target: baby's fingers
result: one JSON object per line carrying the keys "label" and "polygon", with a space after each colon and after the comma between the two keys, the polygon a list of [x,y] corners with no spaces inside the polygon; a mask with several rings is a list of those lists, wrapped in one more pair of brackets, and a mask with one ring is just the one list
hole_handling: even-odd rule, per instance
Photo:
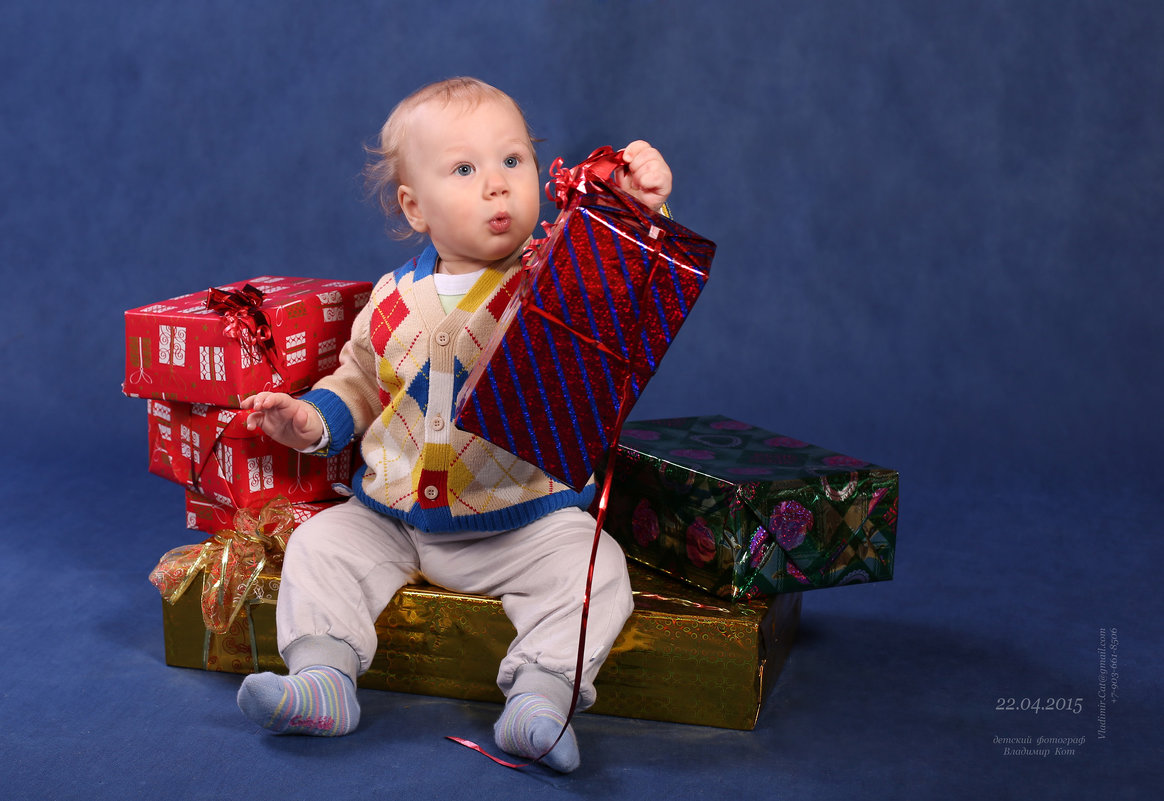
{"label": "baby's fingers", "polygon": [[646,151],[655,149],[649,143],[643,140],[636,140],[623,147],[623,161],[628,164],[632,163],[639,155]]}
{"label": "baby's fingers", "polygon": [[260,410],[271,407],[274,403],[273,402],[276,398],[275,394],[267,391],[262,391],[244,399],[240,406],[244,409],[249,409]]}

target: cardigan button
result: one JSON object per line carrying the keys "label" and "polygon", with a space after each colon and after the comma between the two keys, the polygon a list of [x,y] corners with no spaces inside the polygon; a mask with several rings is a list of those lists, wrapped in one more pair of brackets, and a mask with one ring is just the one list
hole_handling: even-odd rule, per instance
{"label": "cardigan button", "polygon": [[425,498],[429,500],[436,500],[439,494],[439,489],[434,485],[428,485],[423,490]]}
{"label": "cardigan button", "polygon": [[432,421],[431,425],[434,431],[438,431],[442,430],[445,424],[443,418],[436,416]]}
{"label": "cardigan button", "polygon": [[447,346],[451,340],[450,336],[446,331],[441,331],[436,334],[435,339],[436,343],[440,346]]}

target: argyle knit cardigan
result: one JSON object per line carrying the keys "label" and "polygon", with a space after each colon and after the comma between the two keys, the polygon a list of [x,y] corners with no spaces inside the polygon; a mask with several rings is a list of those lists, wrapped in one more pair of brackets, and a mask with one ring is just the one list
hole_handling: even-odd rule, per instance
{"label": "argyle knit cardigan", "polygon": [[453,426],[453,407],[456,396],[520,283],[520,265],[516,257],[503,267],[487,268],[454,310],[445,315],[434,283],[437,252],[431,247],[377,283],[370,300],[353,323],[351,338],[341,351],[338,368],[301,397],[321,412],[330,440],[322,454],[334,454],[361,435],[364,465],[353,481],[353,492],[368,506],[427,532],[498,531],[520,527],[558,508],[589,505],[594,493],[593,484],[578,492],[533,465],[475,435]]}

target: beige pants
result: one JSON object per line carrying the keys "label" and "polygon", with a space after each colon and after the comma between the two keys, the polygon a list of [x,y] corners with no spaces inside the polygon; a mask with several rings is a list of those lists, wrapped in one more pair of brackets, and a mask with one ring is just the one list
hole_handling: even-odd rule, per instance
{"label": "beige pants", "polygon": [[[349,665],[333,664],[349,673],[367,671],[378,644],[373,622],[402,586],[424,580],[450,590],[499,598],[517,632],[500,667],[497,684],[508,697],[518,674],[550,673],[572,686],[575,677],[584,591],[595,528],[595,519],[579,508],[561,509],[517,530],[497,533],[429,534],[373,511],[353,499],[309,519],[293,533],[285,557],[277,607],[278,647],[293,672],[327,657],[329,643],[346,642]],[[579,706],[582,710],[594,702],[593,681],[633,608],[625,558],[618,544],[603,532],[594,569]]]}

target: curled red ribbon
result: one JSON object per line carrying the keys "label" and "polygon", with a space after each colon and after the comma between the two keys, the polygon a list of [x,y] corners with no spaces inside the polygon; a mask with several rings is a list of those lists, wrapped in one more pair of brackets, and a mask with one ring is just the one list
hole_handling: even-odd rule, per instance
{"label": "curled red ribbon", "polygon": [[[560,209],[565,209],[577,195],[589,193],[588,184],[597,181],[605,182],[618,194],[618,186],[611,186],[616,171],[625,165],[624,150],[615,151],[611,146],[603,146],[593,151],[586,160],[572,168],[565,168],[561,157],[555,159],[549,169],[551,180],[544,185],[546,196]],[[535,268],[545,257],[549,240],[556,224],[543,221],[541,224],[547,236],[539,239],[532,239],[521,257],[522,266],[528,270]],[[649,220],[636,208],[634,203],[628,201],[628,208],[649,224]]]}
{"label": "curled red ribbon", "polygon": [[594,151],[587,159],[571,169],[565,168],[563,159],[559,157],[551,165],[549,172],[551,179],[545,186],[546,196],[562,210],[566,207],[575,193],[587,193],[586,181],[599,179],[608,181],[619,167],[624,166],[623,150],[615,151],[609,146],[604,146]]}
{"label": "curled red ribbon", "polygon": [[261,309],[264,293],[249,283],[240,289],[209,288],[205,303],[207,308],[223,316],[223,333],[230,338],[237,340],[254,363],[266,359],[276,373],[277,367],[274,337],[265,311]]}

